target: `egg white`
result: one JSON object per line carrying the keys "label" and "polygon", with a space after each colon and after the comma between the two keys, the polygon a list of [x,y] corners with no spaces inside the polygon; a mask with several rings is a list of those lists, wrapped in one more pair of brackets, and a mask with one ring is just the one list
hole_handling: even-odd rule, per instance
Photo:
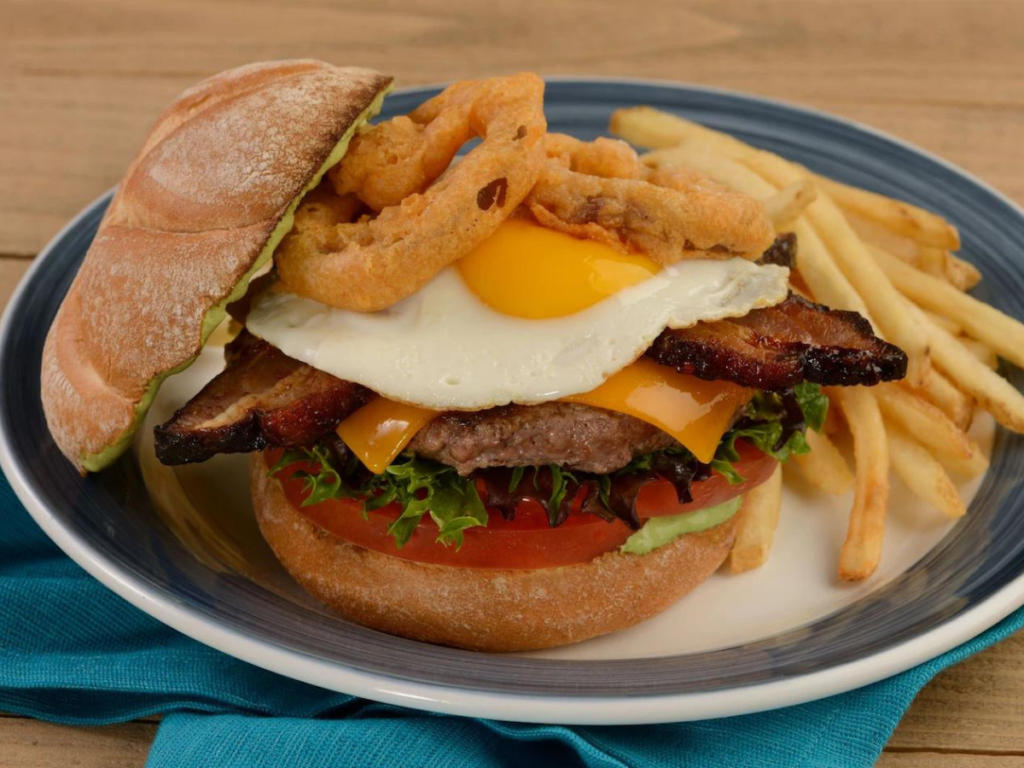
{"label": "egg white", "polygon": [[592,390],[641,355],[665,328],[686,328],[698,322],[743,316],[755,308],[771,306],[784,300],[788,291],[788,269],[772,265],[761,266],[738,258],[720,261],[686,260],[573,315],[548,319],[523,319],[499,313],[482,302],[466,285],[456,267],[449,267],[414,295],[385,310],[369,314],[338,309],[292,294],[269,290],[255,299],[246,323],[249,330],[290,356],[344,380],[357,382],[388,398],[437,410],[475,410],[512,403],[534,404]]}

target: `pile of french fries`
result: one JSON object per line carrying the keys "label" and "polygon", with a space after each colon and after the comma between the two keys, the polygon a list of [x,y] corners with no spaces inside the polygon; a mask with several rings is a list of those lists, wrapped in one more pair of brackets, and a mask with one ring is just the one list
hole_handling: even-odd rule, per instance
{"label": "pile of french fries", "polygon": [[[961,246],[956,228],[937,215],[910,204],[824,178],[791,161],[685,119],[647,107],[618,110],[611,118],[611,131],[636,146],[651,149],[642,159],[649,167],[686,166],[726,186],[763,200],[778,232],[795,232],[798,244],[797,269],[792,281],[797,291],[828,307],[857,311],[871,322],[877,334],[904,349],[909,359],[907,379],[874,387],[829,388],[830,417],[822,433],[807,433],[812,451],[795,459],[807,482],[826,493],[841,494],[855,490],[847,534],[839,556],[839,577],[845,581],[869,578],[880,563],[890,488],[890,468],[914,494],[952,520],[967,512],[953,478],[963,481],[984,473],[989,460],[967,433],[977,408],[988,412],[1006,429],[1024,433],[1024,396],[996,372],[999,357],[1024,368],[1024,324],[965,293],[982,279],[976,268],[953,253]],[[770,481],[745,495],[740,530],[730,559],[734,573],[760,566],[768,556],[779,518],[783,478],[780,467]],[[845,428],[852,438],[854,473],[833,440]]]}

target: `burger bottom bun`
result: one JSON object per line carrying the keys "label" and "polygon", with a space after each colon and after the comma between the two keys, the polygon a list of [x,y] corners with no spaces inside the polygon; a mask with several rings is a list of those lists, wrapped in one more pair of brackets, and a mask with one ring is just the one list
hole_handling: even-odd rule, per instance
{"label": "burger bottom bun", "polygon": [[658,614],[709,577],[725,560],[733,543],[738,515],[720,525],[699,533],[689,534],[644,556],[609,552],[586,564],[534,570],[459,568],[414,562],[352,545],[312,524],[291,505],[278,481],[268,476],[262,459],[258,454],[250,474],[253,504],[262,534],[286,569],[301,586],[332,609],[355,622],[388,633],[426,642],[479,651],[521,651],[547,648],[578,642],[629,627]]}

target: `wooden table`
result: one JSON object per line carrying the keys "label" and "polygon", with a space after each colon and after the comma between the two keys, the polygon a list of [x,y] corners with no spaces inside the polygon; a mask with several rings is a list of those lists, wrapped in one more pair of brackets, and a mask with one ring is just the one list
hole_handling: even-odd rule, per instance
{"label": "wooden table", "polygon": [[[0,166],[5,194],[0,199],[0,306],[42,245],[80,208],[116,182],[159,110],[180,90],[214,71],[258,59],[308,57],[371,66],[393,74],[404,85],[527,69],[542,73],[630,76],[680,80],[742,90],[818,107],[890,132],[958,163],[1024,204],[1024,77],[1024,2],[947,2],[714,0],[686,3],[669,0],[589,0],[577,3],[543,0],[485,3],[475,0],[379,0],[375,2],[158,2],[55,0],[4,0],[0,33]],[[1024,766],[1024,637],[1016,637],[937,677],[921,694],[896,731],[880,762],[887,766]],[[93,729],[63,727],[0,714],[0,766],[141,766],[157,725],[150,721]]]}

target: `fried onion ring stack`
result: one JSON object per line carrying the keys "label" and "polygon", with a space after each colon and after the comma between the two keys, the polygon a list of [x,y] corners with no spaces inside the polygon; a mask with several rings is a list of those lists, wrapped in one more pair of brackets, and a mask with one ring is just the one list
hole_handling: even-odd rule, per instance
{"label": "fried onion ring stack", "polygon": [[[297,214],[295,228],[279,248],[275,258],[282,282],[291,291],[336,307],[365,312],[381,310],[416,292],[441,270],[470,251],[495,231],[534,187],[544,163],[546,122],[543,111],[543,81],[532,73],[453,85],[406,117],[386,121],[359,137],[334,178],[343,192],[353,192],[372,209],[379,208],[379,216],[326,225]],[[463,144],[474,136],[483,141],[454,166],[450,162]]]}
{"label": "fried onion ring stack", "polygon": [[[684,259],[758,258],[774,240],[774,229],[761,203],[687,169],[648,169],[626,142],[601,138],[588,143],[563,134],[547,134],[543,108],[543,82],[532,73],[455,84],[409,113],[379,124],[356,138],[342,162],[328,174],[336,199],[321,190],[298,209],[294,228],[275,254],[282,288],[338,308],[366,312],[382,310],[415,293],[447,266],[468,254],[513,214],[531,217],[543,226],[610,245],[621,252],[644,254],[666,266]],[[454,164],[458,151],[475,136],[483,142]],[[352,222],[360,207],[365,213]]]}

